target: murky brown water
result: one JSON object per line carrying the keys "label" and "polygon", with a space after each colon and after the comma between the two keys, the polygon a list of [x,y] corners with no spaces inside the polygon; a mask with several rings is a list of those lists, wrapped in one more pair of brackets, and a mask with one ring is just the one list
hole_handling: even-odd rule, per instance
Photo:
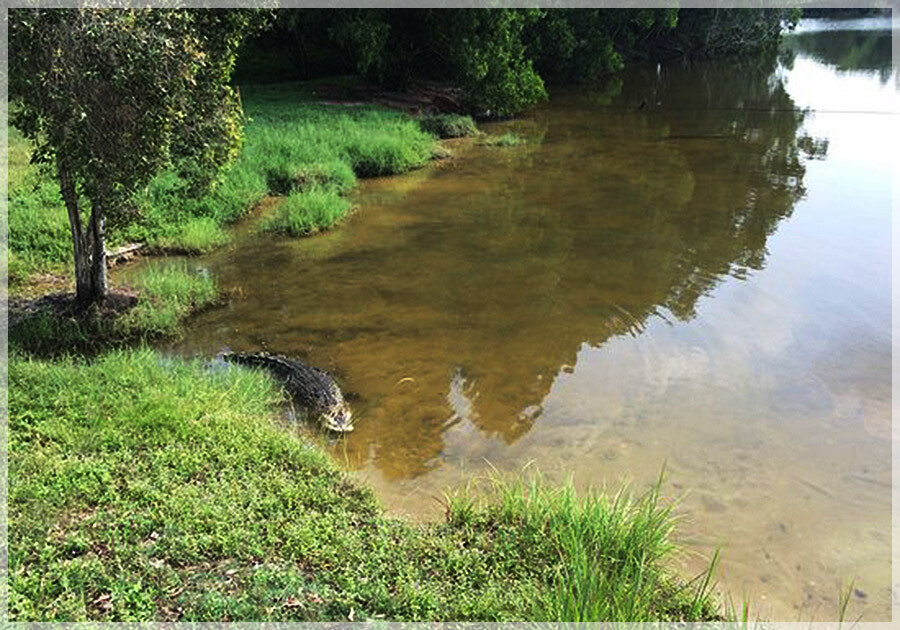
{"label": "murky brown water", "polygon": [[[365,182],[354,197],[362,210],[335,232],[304,241],[247,235],[234,247],[199,262],[238,294],[227,307],[201,315],[175,350],[187,354],[266,349],[299,356],[333,371],[353,398],[357,429],[333,449],[338,459],[374,486],[390,510],[423,518],[441,516],[438,497],[471,474],[519,470],[531,462],[553,480],[573,476],[578,485],[616,485],[624,476],[640,487],[654,480],[665,463],[669,495],[684,494],[680,535],[687,548],[707,555],[722,547],[721,583],[735,600],[750,599],[754,613],[775,620],[835,619],[841,585],[856,584],[849,616],[870,621],[890,619],[891,537],[891,157],[896,148],[882,141],[898,113],[897,72],[890,67],[890,34],[870,31],[797,35],[779,61],[637,68],[599,91],[555,91],[552,100],[522,120],[496,125],[490,131],[516,130],[530,141],[515,148],[472,147],[454,161],[395,178]],[[699,557],[687,556],[687,570],[701,567]]]}

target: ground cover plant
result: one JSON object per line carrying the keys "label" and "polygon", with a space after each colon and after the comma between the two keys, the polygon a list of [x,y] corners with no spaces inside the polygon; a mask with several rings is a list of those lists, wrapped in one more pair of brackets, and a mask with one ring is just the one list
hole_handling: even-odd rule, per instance
{"label": "ground cover plant", "polygon": [[184,361],[143,349],[113,351],[89,361],[76,358],[41,360],[13,352],[10,363],[10,546],[9,611],[13,620],[159,620],[536,619],[716,619],[706,582],[683,583],[668,570],[670,513],[655,491],[637,500],[624,495],[578,499],[570,488],[551,490],[541,484],[498,483],[493,500],[482,502],[473,493],[450,497],[446,522],[422,526],[384,517],[371,492],[346,478],[320,449],[277,424],[274,418],[283,395],[263,373],[200,360]]}

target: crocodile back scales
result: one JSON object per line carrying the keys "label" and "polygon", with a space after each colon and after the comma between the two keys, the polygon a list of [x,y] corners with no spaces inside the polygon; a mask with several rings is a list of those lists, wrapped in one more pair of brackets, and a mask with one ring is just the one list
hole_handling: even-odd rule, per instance
{"label": "crocodile back scales", "polygon": [[341,431],[350,430],[349,423],[350,413],[338,384],[328,372],[302,362],[279,355],[272,355],[264,353],[225,353],[222,358],[228,362],[267,370],[281,382],[294,401],[310,410],[317,416],[332,430]]}

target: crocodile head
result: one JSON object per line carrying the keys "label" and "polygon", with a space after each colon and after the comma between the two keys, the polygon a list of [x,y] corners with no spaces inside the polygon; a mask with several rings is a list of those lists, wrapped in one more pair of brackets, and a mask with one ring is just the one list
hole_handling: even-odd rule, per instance
{"label": "crocodile head", "polygon": [[353,430],[352,419],[352,413],[350,408],[346,401],[341,400],[340,402],[321,414],[320,419],[324,427],[329,430],[336,432],[348,432]]}

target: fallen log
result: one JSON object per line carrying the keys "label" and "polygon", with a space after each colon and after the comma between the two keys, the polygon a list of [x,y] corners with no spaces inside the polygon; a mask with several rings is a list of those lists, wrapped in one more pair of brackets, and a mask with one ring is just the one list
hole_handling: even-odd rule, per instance
{"label": "fallen log", "polygon": [[132,259],[145,245],[141,243],[129,243],[106,253],[107,266],[112,267],[122,262],[126,262]]}

